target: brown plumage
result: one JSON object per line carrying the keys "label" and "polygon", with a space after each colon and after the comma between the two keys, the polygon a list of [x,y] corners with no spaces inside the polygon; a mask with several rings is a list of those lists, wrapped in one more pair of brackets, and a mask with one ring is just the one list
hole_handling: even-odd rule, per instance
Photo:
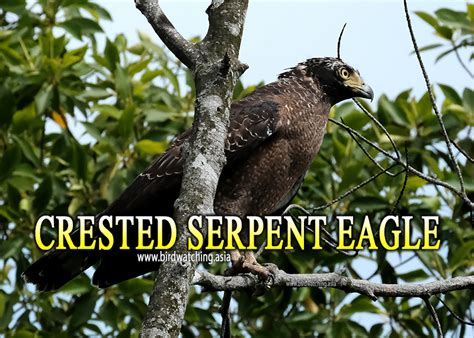
{"label": "brown plumage", "polygon": [[[362,80],[357,71],[337,58],[315,58],[299,64],[279,76],[278,80],[256,90],[245,98],[232,104],[230,125],[225,146],[227,162],[221,175],[215,200],[215,213],[222,215],[265,215],[274,214],[288,205],[296,193],[314,157],[318,152],[324,136],[331,106],[345,99],[356,97],[374,98],[372,91]],[[26,280],[35,284],[39,290],[55,290],[92,265],[98,265],[92,282],[101,288],[157,269],[158,263],[137,263],[136,254],[121,251],[101,252],[85,251],[77,252],[52,250],[28,268],[24,274]],[[156,159],[143,173],[139,174],[129,187],[101,215],[172,215],[174,202],[179,193],[184,160],[183,145],[190,135],[190,131],[186,131],[177,138],[167,151]]]}

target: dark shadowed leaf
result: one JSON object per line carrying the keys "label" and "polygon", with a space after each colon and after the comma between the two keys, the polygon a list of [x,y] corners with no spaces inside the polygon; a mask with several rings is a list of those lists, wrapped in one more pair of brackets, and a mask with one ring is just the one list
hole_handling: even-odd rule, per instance
{"label": "dark shadowed leaf", "polygon": [[82,40],[82,35],[89,34],[97,33],[98,32],[102,32],[102,27],[95,21],[87,18],[75,17],[77,18],[72,18],[63,22],[58,25],[62,27],[70,33],[75,37]]}
{"label": "dark shadowed leaf", "polygon": [[73,304],[73,306],[71,306],[72,314],[69,324],[70,328],[72,331],[76,328],[79,327],[90,319],[94,310],[95,305],[97,300],[95,295],[92,293],[90,293],[79,297]]}
{"label": "dark shadowed leaf", "polygon": [[417,269],[406,273],[398,274],[398,277],[405,281],[410,282],[426,280],[429,276],[425,271],[421,269]]}
{"label": "dark shadowed leaf", "polygon": [[19,147],[15,146],[13,146],[5,151],[0,161],[0,182],[1,182],[10,176],[16,166],[19,162],[21,158],[21,152]]}
{"label": "dark shadowed leaf", "polygon": [[0,84],[0,107],[2,107],[2,110],[0,114],[0,126],[6,126],[10,124],[15,110],[15,99],[14,95],[9,88],[7,88],[4,84]]}
{"label": "dark shadowed leaf", "polygon": [[51,176],[46,175],[41,183],[35,193],[35,197],[33,203],[33,207],[35,211],[39,214],[45,213],[45,210],[53,194],[53,186]]}

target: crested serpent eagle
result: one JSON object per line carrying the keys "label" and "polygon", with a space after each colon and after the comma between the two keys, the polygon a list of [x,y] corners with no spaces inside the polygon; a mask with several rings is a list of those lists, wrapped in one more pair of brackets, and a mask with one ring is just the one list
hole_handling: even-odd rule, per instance
{"label": "crested serpent eagle", "polygon": [[[364,83],[358,71],[338,58],[325,57],[310,59],[301,63],[281,74],[276,81],[257,89],[246,97],[232,104],[228,134],[225,144],[226,164],[220,177],[214,204],[215,214],[240,216],[255,215],[262,216],[276,214],[288,205],[296,193],[314,157],[318,152],[324,136],[330,108],[338,102],[355,97],[373,99],[372,89]],[[23,275],[26,281],[36,284],[38,290],[55,290],[91,266],[97,266],[92,282],[99,287],[105,287],[158,269],[158,263],[138,263],[136,253],[128,251],[63,251],[51,250],[26,269]],[[184,144],[191,135],[189,130],[177,137],[176,141],[143,172],[139,174],[126,190],[100,215],[129,216],[172,216],[173,205],[179,193],[185,156]],[[252,253],[246,252],[240,260],[258,266]],[[239,256],[235,251],[232,255],[234,261]]]}

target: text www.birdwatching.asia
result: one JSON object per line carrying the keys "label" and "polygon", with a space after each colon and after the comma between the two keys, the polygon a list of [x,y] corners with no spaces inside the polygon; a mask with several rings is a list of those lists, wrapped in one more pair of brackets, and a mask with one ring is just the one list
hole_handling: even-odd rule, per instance
{"label": "text www.birdwatching.asia", "polygon": [[194,262],[201,263],[205,262],[211,264],[215,262],[230,262],[231,259],[229,254],[223,253],[204,253],[198,252],[186,253],[182,254],[174,253],[161,252],[155,254],[143,253],[137,254],[137,258],[138,262],[165,262],[169,261],[178,262]]}

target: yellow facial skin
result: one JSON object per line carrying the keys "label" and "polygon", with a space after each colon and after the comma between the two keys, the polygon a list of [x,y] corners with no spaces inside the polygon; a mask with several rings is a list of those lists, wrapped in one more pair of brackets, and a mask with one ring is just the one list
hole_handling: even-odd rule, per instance
{"label": "yellow facial skin", "polygon": [[341,67],[338,71],[338,75],[343,82],[346,87],[357,93],[362,94],[361,96],[373,100],[373,92],[371,88],[367,86],[357,70],[348,69],[347,67]]}

